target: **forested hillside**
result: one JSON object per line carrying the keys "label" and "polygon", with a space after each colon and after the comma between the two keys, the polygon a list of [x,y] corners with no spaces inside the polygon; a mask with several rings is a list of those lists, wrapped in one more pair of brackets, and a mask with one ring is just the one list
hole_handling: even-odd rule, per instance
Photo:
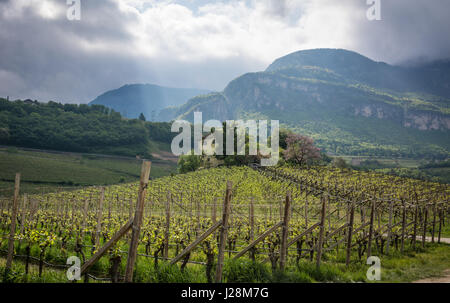
{"label": "forested hillside", "polygon": [[29,100],[11,102],[0,98],[0,145],[11,145],[23,147],[79,152],[113,154],[133,157],[137,155],[150,158],[151,154],[169,145],[172,137],[169,123],[152,123],[134,119],[125,119],[117,112],[101,105],[86,105],[62,104],[54,102],[42,103]]}

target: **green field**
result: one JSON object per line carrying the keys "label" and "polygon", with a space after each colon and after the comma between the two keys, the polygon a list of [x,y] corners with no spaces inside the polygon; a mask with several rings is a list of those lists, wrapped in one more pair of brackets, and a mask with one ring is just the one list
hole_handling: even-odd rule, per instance
{"label": "green field", "polygon": [[[74,187],[98,185],[107,185],[133,182],[139,179],[141,161],[133,158],[117,157],[72,153],[67,153],[40,151],[31,151],[14,148],[0,148],[0,195],[11,195],[14,184],[15,172],[21,172],[21,192],[30,193],[35,193],[53,191],[60,189],[68,189]],[[170,161],[153,161],[152,170],[152,177],[156,178],[176,172],[176,165]]]}
{"label": "green field", "polygon": [[[429,163],[427,160],[421,159],[397,158],[380,157],[358,156],[344,155],[346,156],[333,156],[335,157],[344,159],[348,165],[357,170],[372,170],[381,173],[394,175],[408,178],[450,184],[450,167],[447,165],[440,165],[428,167]],[[440,163],[447,163],[445,161]]]}
{"label": "green field", "polygon": [[365,161],[369,160],[373,161],[375,160],[379,162],[384,165],[392,167],[412,168],[416,168],[425,163],[425,161],[422,161],[418,159],[396,158],[377,157],[363,156],[354,156],[348,155],[344,156],[338,156],[343,159],[350,164],[360,161]]}

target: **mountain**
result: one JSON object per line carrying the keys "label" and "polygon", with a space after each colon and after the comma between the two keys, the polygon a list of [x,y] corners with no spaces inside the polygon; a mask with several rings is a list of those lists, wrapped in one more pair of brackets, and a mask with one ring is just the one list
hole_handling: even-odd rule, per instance
{"label": "mountain", "polygon": [[351,51],[336,49],[316,49],[296,52],[276,60],[263,72],[248,73],[230,82],[223,92],[218,92],[192,98],[184,105],[162,111],[165,117],[192,120],[194,111],[203,111],[203,120],[216,119],[223,121],[227,119],[279,119],[283,126],[314,138],[318,146],[328,153],[335,154],[401,157],[429,157],[446,158],[450,156],[450,66],[448,61],[437,62],[411,67],[394,66],[373,60]]}
{"label": "mountain", "polygon": [[309,70],[303,67],[316,67],[330,70],[340,75],[348,81],[354,81],[366,84],[376,88],[389,89],[401,92],[416,91],[443,96],[450,96],[450,61],[440,61],[409,67],[394,66],[381,62],[376,62],[355,52],[339,49],[316,49],[312,50],[300,51],[275,60],[267,69],[268,72],[279,72],[288,75],[301,77],[309,75]]}
{"label": "mountain", "polygon": [[181,105],[191,98],[198,95],[208,93],[207,90],[196,89],[174,88],[163,87],[151,84],[134,84],[122,86],[121,88],[109,91],[99,96],[89,104],[103,105],[113,109],[128,118],[138,118],[141,112],[150,121],[160,121],[159,114],[162,109],[168,107]]}

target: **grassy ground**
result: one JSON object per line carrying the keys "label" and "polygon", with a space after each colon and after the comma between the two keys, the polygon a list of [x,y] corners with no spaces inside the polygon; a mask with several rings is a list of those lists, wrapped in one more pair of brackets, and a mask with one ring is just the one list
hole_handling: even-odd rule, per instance
{"label": "grassy ground", "polygon": [[[366,169],[375,171],[380,173],[397,175],[398,176],[443,183],[450,183],[450,167],[441,167],[425,168],[421,165],[427,164],[426,160],[422,159],[386,158],[362,156],[338,156],[343,159],[355,169]],[[371,161],[371,164],[364,164],[364,161]]]}
{"label": "grassy ground", "polygon": [[[19,261],[15,261],[12,268],[11,281],[9,282],[30,283],[59,283],[63,281],[67,281],[66,273],[64,271],[50,268],[45,268],[41,277],[39,277],[38,272],[38,265],[30,265],[28,275],[25,274],[25,264]],[[0,279],[3,283],[6,259],[0,257],[0,275],[2,276]]]}
{"label": "grassy ground", "polygon": [[450,224],[446,223],[442,228],[441,233],[441,237],[444,238],[450,238]]}
{"label": "grassy ground", "polygon": [[398,158],[400,159],[392,158],[377,157],[361,156],[339,156],[339,157],[344,159],[347,163],[351,164],[353,159],[353,161],[358,161],[375,160],[379,162],[384,165],[392,167],[415,168],[422,164],[425,164],[425,161],[423,161],[416,159],[406,159]]}
{"label": "grassy ground", "polygon": [[[254,263],[245,256],[236,261],[226,259],[224,270],[224,282],[231,282],[269,283],[288,282],[303,283],[326,282],[348,283],[359,282],[368,282],[366,275],[370,265],[366,265],[363,258],[360,262],[354,254],[349,267],[345,267],[345,257],[343,253],[336,257],[325,254],[320,269],[317,269],[315,263],[305,259],[296,264],[294,258],[290,258],[285,272],[272,271],[269,264],[260,262]],[[450,269],[450,245],[427,243],[425,249],[419,248],[415,251],[408,247],[403,255],[394,250],[389,256],[380,255],[381,265],[381,281],[374,282],[391,283],[411,282],[421,279],[441,276],[445,270]],[[172,266],[160,259],[156,268],[153,258],[138,257],[134,280],[135,282],[158,283],[206,283],[205,265],[189,264],[183,272],[178,265]],[[65,270],[61,270],[45,267],[42,277],[38,277],[38,268],[35,263],[30,268],[30,273],[26,276],[23,259],[16,258],[14,261],[12,281],[20,283],[27,282],[43,282],[48,283],[67,282]],[[62,252],[55,247],[48,249],[45,260],[54,264],[65,264],[65,258],[72,254],[66,252]],[[107,273],[110,266],[109,257],[105,256],[91,269],[91,273],[98,277],[108,277]],[[5,262],[4,258],[0,258],[0,282],[2,281]],[[120,273],[124,273],[127,256],[123,256]],[[38,254],[38,248],[32,249],[32,255]],[[90,283],[97,281],[90,279]]]}
{"label": "grassy ground", "polygon": [[[66,189],[73,187],[97,185],[106,185],[131,182],[135,181],[139,179],[141,162],[137,159],[116,157],[105,157],[89,155],[65,153],[54,153],[34,151],[26,151],[13,148],[0,148],[0,195],[11,195],[14,184],[15,172],[21,172],[21,192],[31,193],[53,191],[62,187]],[[176,171],[175,164],[168,161],[153,161],[151,176],[154,178],[172,174]]]}
{"label": "grassy ground", "polygon": [[401,257],[399,256],[395,256],[383,262],[384,274],[384,280],[388,282],[412,282],[423,278],[436,277],[440,276],[446,270],[450,268],[450,245],[427,244],[429,248],[425,251],[416,253],[414,252],[410,252],[405,256]]}

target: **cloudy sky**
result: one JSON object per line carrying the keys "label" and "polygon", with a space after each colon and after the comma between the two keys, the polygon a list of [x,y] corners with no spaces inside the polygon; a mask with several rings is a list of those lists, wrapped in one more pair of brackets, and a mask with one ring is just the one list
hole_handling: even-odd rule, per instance
{"label": "cloudy sky", "polygon": [[43,101],[54,100],[62,102],[81,103],[89,102],[101,93],[128,83],[151,83],[175,87],[189,87],[222,90],[229,81],[243,73],[263,70],[276,58],[301,49],[320,48],[345,48],[359,52],[375,60],[396,64],[410,61],[443,59],[450,57],[450,0],[381,0],[381,21],[369,21],[365,15],[369,6],[365,0],[130,0],[81,0],[81,21],[70,21],[67,17],[67,0],[0,0],[0,97],[29,98]]}

